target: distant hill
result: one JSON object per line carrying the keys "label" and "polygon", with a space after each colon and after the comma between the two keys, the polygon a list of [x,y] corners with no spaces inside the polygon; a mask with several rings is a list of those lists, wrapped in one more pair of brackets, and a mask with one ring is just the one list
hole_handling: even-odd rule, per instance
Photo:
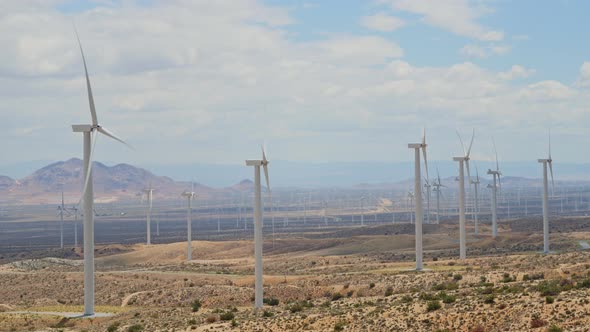
{"label": "distant hill", "polygon": [[[81,159],[73,158],[66,161],[61,161],[45,166],[26,177],[17,181],[8,177],[0,176],[0,191],[7,201],[26,203],[46,203],[59,201],[62,189],[68,203],[77,202],[81,194],[83,179],[83,164]],[[150,185],[156,189],[156,194],[161,198],[169,198],[178,197],[182,191],[190,189],[192,184],[185,182],[177,182],[168,177],[155,175],[144,169],[125,164],[120,164],[112,166],[107,166],[99,162],[94,162],[92,167],[95,199],[99,202],[115,201],[130,199],[136,199],[143,189]],[[208,196],[215,190],[197,183],[194,190],[202,196]]]}

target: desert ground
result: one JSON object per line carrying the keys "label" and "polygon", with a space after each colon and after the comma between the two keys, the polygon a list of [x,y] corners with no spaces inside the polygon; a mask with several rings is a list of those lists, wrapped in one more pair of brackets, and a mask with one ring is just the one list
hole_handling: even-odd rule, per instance
{"label": "desert ground", "polygon": [[580,217],[553,224],[551,237],[553,254],[541,255],[542,235],[533,225],[540,223],[540,219],[503,221],[500,225],[500,237],[491,239],[489,225],[483,224],[478,235],[473,234],[473,227],[468,228],[468,260],[458,261],[457,223],[450,221],[435,225],[425,225],[425,272],[412,271],[414,258],[412,224],[384,225],[318,230],[290,235],[279,235],[274,242],[266,235],[264,264],[265,308],[259,311],[253,310],[253,243],[249,240],[193,241],[193,261],[185,262],[186,242],[151,245],[102,245],[97,248],[96,300],[98,312],[109,312],[111,316],[85,319],[48,315],[42,312],[81,312],[83,303],[82,254],[79,249],[47,250],[33,258],[4,254],[0,272],[0,331],[506,331],[587,331],[590,324],[590,252],[583,249],[590,238],[590,219]]}

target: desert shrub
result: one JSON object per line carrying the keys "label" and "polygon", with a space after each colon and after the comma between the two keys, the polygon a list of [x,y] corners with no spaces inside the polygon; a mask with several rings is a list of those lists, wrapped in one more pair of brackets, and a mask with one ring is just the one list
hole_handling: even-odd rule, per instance
{"label": "desert shrub", "polygon": [[107,328],[107,332],[116,332],[118,329],[120,325],[120,322],[115,322],[113,323],[109,326]]}
{"label": "desert shrub", "polygon": [[442,303],[448,304],[452,303],[456,301],[456,297],[452,295],[449,295],[444,292],[440,292],[438,295],[438,297],[444,302]]}
{"label": "desert shrub", "polygon": [[457,281],[462,280],[463,278],[461,274],[455,274],[453,277],[454,280]]}
{"label": "desert shrub", "polygon": [[346,326],[346,322],[342,321],[339,321],[335,323],[334,327],[334,331],[343,331],[345,326]]}
{"label": "desert shrub", "polygon": [[510,274],[506,273],[504,273],[503,276],[502,282],[505,283],[507,283],[515,281],[516,279],[510,276]]}
{"label": "desert shrub", "polygon": [[230,311],[223,313],[219,315],[219,318],[223,321],[229,321],[234,319],[235,317],[234,313]]}
{"label": "desert shrub", "polygon": [[590,278],[588,278],[578,282],[576,286],[579,288],[590,288]]}
{"label": "desert shrub", "polygon": [[486,332],[485,328],[483,326],[479,325],[476,326],[469,330],[469,332]]}
{"label": "desert shrub", "polygon": [[434,284],[432,288],[432,290],[436,291],[449,290],[454,290],[458,289],[458,283],[453,281],[454,282],[446,282],[439,284]]}
{"label": "desert shrub", "polygon": [[548,329],[547,332],[563,332],[564,330],[556,325],[552,324]]}
{"label": "desert shrub", "polygon": [[351,290],[347,292],[347,297],[351,297],[354,293],[354,292],[355,291]]}
{"label": "desert shrub", "polygon": [[485,283],[487,280],[488,279],[484,276],[480,276],[480,283]]}
{"label": "desert shrub", "polygon": [[370,290],[371,289],[375,287],[375,283],[373,282],[371,282],[369,286]]}
{"label": "desert shrub", "polygon": [[493,304],[495,301],[495,296],[492,294],[487,295],[484,299],[484,303],[489,304]]}
{"label": "desert shrub", "polygon": [[548,304],[550,304],[554,303],[554,297],[550,296],[548,296],[545,298],[545,302]]}
{"label": "desert shrub", "polygon": [[547,325],[547,322],[541,319],[539,315],[538,314],[534,314],[531,320],[530,327],[533,328],[538,328]]}
{"label": "desert shrub", "polygon": [[239,325],[235,319],[234,318],[231,322],[231,326],[233,327],[237,327]]}
{"label": "desert shrub", "polygon": [[340,300],[343,297],[341,293],[335,293],[333,294],[332,295],[331,300],[334,301]]}
{"label": "desert shrub", "polygon": [[290,312],[294,313],[303,311],[303,309],[308,308],[310,308],[314,306],[312,302],[310,301],[299,301],[301,302],[296,302],[289,305],[287,308]]}
{"label": "desert shrub", "polygon": [[217,319],[217,315],[211,315],[207,316],[205,320],[207,322],[205,323],[211,324],[217,322],[218,318]]}
{"label": "desert shrub", "polygon": [[263,303],[264,303],[270,306],[275,306],[279,305],[279,300],[275,298],[265,298],[264,300],[263,298]]}
{"label": "desert shrub", "polygon": [[348,289],[350,285],[350,283],[347,283],[343,285],[343,289]]}
{"label": "desert shrub", "polygon": [[264,311],[263,312],[263,317],[273,317],[274,315],[274,313],[270,311],[266,310]]}
{"label": "desert shrub", "polygon": [[393,295],[393,288],[390,286],[386,288],[384,295],[385,296],[387,297]]}
{"label": "desert shrub", "polygon": [[541,296],[553,296],[557,295],[561,292],[561,288],[557,282],[558,281],[552,280],[550,281],[543,281],[537,285],[534,289],[539,292]]}
{"label": "desert shrub", "polygon": [[401,302],[405,303],[409,303],[413,301],[413,298],[409,295],[405,295],[401,298]]}
{"label": "desert shrub", "polygon": [[144,329],[142,325],[137,324],[128,327],[127,332],[142,332]]}
{"label": "desert shrub", "polygon": [[200,300],[194,300],[191,305],[192,309],[193,312],[197,312],[201,307],[201,303]]}
{"label": "desert shrub", "polygon": [[434,300],[427,303],[427,310],[428,312],[435,311],[441,308],[441,305],[439,301],[438,300]]}

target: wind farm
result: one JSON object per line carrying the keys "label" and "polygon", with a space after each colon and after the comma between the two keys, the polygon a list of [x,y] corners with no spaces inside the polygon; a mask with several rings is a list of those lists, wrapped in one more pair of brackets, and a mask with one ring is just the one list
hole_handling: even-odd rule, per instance
{"label": "wind farm", "polygon": [[[564,21],[556,30],[570,38],[556,38],[542,26],[539,33],[522,8],[548,20],[551,12],[585,23],[582,4],[477,3],[470,1],[374,1],[370,5],[252,1],[216,2],[34,2],[2,4],[0,40],[7,48],[0,56],[0,74],[3,154],[0,169],[0,331],[126,332],[169,331],[450,331],[475,332],[510,331],[587,331],[590,324],[590,162],[582,152],[589,138],[590,62],[581,46],[568,45],[575,34]],[[546,59],[530,52],[547,48]],[[568,58],[555,65],[553,58]]]}

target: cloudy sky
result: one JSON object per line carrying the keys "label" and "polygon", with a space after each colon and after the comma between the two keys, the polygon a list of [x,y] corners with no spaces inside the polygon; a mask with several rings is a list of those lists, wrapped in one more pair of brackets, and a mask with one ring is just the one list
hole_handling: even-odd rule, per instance
{"label": "cloudy sky", "polygon": [[273,159],[314,162],[355,161],[410,161],[407,143],[420,140],[422,127],[427,127],[431,160],[447,160],[461,152],[455,130],[467,137],[473,127],[478,132],[473,150],[476,159],[489,160],[492,155],[491,136],[495,137],[502,160],[534,160],[545,156],[548,128],[552,130],[554,159],[566,162],[588,162],[587,147],[590,140],[590,48],[586,34],[590,29],[590,1],[427,0],[321,1],[235,0],[199,1],[195,0],[111,1],[24,0],[0,2],[0,140],[3,154],[0,163],[64,159],[81,155],[82,136],[71,131],[71,124],[90,122],[81,58],[71,24],[75,21],[86,53],[100,123],[131,142],[135,151],[100,136],[96,156],[97,160],[138,164],[213,163],[236,164],[259,155],[259,145],[265,140]]}

